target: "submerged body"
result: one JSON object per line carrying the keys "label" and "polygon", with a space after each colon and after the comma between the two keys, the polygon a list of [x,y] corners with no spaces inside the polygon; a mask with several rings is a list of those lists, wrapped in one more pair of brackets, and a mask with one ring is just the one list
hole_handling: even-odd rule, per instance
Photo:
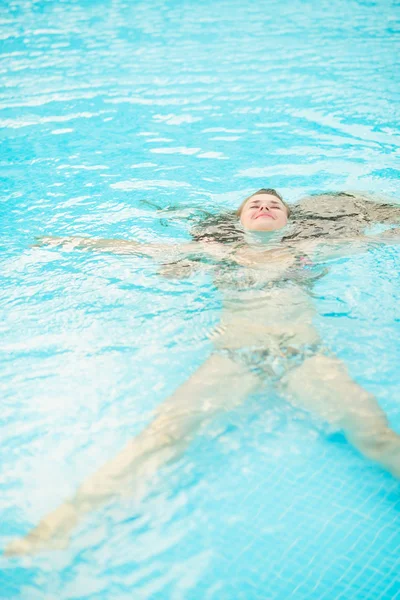
{"label": "submerged body", "polygon": [[[315,310],[310,293],[313,280],[323,272],[312,269],[312,262],[339,252],[348,254],[350,240],[354,251],[366,250],[369,244],[385,241],[381,239],[344,236],[323,244],[316,238],[306,239],[298,238],[286,244],[276,237],[266,243],[245,243],[241,241],[226,245],[212,239],[170,248],[168,262],[166,246],[154,244],[142,247],[139,243],[120,240],[105,240],[46,238],[41,242],[52,245],[68,244],[73,248],[77,247],[150,256],[168,263],[163,273],[169,276],[187,274],[186,268],[198,267],[202,263],[192,261],[194,255],[211,257],[214,280],[224,297],[220,325],[210,334],[214,344],[214,351],[199,369],[159,407],[151,423],[115,457],[84,482],[73,497],[44,518],[25,538],[11,543],[7,550],[9,554],[27,553],[66,541],[82,515],[129,487],[140,496],[143,492],[143,487],[163,464],[180,456],[202,423],[220,411],[229,410],[246,399],[249,394],[268,383],[276,386],[289,402],[314,414],[341,429],[352,444],[366,456],[378,462],[395,476],[400,477],[400,437],[389,427],[387,419],[375,398],[351,379],[345,366],[323,344],[313,324]],[[243,203],[244,220],[248,230],[274,232],[285,227],[289,213],[276,194],[254,194]],[[395,207],[393,222],[400,216],[400,207]],[[183,272],[180,261],[186,259]]]}
{"label": "submerged body", "polygon": [[318,343],[318,335],[312,323],[315,312],[314,306],[310,299],[309,291],[303,286],[307,279],[301,279],[303,266],[294,267],[298,261],[294,255],[286,251],[270,250],[269,255],[264,251],[261,256],[250,249],[248,253],[240,251],[236,257],[239,265],[222,275],[218,274],[214,279],[223,296],[223,307],[220,324],[213,336],[216,349],[231,351],[231,356],[235,355],[234,351],[239,351],[240,356],[247,356],[247,364],[251,365],[252,354],[256,363],[262,361],[264,353],[266,367],[269,362],[268,357],[276,355],[287,363],[294,356],[305,352],[306,346],[313,347]]}

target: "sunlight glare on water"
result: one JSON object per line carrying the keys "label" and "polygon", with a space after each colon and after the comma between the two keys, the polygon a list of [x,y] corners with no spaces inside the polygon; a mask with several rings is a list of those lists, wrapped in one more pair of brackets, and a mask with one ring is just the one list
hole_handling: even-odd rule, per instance
{"label": "sunlight glare on water", "polygon": [[[222,299],[206,271],[180,281],[160,276],[160,266],[151,259],[32,246],[37,235],[78,235],[171,243],[190,239],[190,227],[206,212],[236,207],[245,196],[261,187],[275,187],[291,202],[310,192],[359,189],[399,200],[399,6],[396,0],[373,0],[219,2],[166,0],[150,3],[121,0],[14,0],[0,7],[1,70],[0,75],[1,278],[0,305],[2,315],[0,451],[2,501],[0,511],[0,547],[31,529],[44,514],[71,495],[82,481],[144,427],[159,404],[193,373],[211,351],[210,333],[218,322]],[[355,452],[339,434],[332,434],[272,392],[256,395],[203,430],[180,460],[159,471],[142,505],[129,494],[84,519],[68,548],[28,558],[0,558],[0,598],[29,600],[45,598],[187,600],[400,599],[398,579],[400,541],[399,482]],[[395,429],[400,432],[399,390],[400,338],[399,247],[394,245],[330,263],[329,275],[315,283],[316,323],[325,342],[346,362],[353,377],[377,397]]]}

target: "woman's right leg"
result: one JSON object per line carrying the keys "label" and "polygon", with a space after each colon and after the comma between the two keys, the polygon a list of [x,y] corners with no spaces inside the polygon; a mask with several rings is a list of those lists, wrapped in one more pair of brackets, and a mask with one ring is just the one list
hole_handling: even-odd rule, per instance
{"label": "woman's right leg", "polygon": [[160,405],[153,420],[139,435],[131,439],[122,450],[83,482],[74,496],[47,515],[24,538],[13,541],[5,550],[8,555],[25,554],[66,542],[70,534],[84,514],[100,506],[125,489],[134,487],[132,494],[136,493],[140,499],[147,484],[159,468],[182,454],[204,422],[221,412],[230,410],[245,400],[260,384],[259,378],[242,365],[223,354],[213,354],[164,402]]}

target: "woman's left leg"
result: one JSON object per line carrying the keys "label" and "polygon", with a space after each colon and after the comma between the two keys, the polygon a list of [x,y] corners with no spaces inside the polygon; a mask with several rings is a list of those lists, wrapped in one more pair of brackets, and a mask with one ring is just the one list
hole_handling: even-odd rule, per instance
{"label": "woman's left leg", "polygon": [[345,366],[338,358],[318,354],[305,359],[300,366],[291,370],[282,378],[280,385],[289,401],[293,404],[312,413],[343,430],[346,437],[362,454],[378,463],[395,476],[400,478],[400,436],[390,428],[387,417],[374,396],[364,389],[351,378]]}

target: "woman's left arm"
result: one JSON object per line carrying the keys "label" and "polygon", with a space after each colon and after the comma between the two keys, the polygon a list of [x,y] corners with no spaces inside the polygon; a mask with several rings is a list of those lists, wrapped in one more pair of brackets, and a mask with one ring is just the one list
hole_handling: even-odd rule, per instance
{"label": "woman's left arm", "polygon": [[394,227],[396,228],[392,228],[385,231],[381,234],[373,237],[378,242],[390,244],[399,244],[400,242],[400,227]]}
{"label": "woman's left arm", "polygon": [[393,245],[400,244],[400,228],[396,227],[377,235],[364,235],[348,238],[340,238],[308,240],[298,243],[295,247],[297,252],[303,252],[308,255],[314,260],[326,260],[348,256],[365,252],[380,245]]}

